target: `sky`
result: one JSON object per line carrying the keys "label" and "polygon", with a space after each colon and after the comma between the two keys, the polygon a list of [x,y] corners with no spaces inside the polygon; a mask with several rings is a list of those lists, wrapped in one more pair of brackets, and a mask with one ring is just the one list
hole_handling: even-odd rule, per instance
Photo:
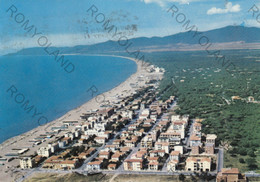
{"label": "sky", "polygon": [[[38,41],[39,36],[44,35],[53,46],[62,46],[89,45],[114,39],[103,27],[103,22],[109,20],[111,25],[117,26],[118,30],[129,39],[143,36],[147,37],[160,36],[166,36],[185,31],[182,25],[176,21],[176,15],[183,13],[179,18],[185,17],[185,21],[190,20],[190,25],[196,25],[200,31],[204,31],[224,27],[230,25],[241,25],[251,27],[260,27],[260,15],[258,22],[256,18],[258,14],[253,17],[251,12],[247,11],[254,6],[258,7],[260,12],[260,0],[0,0],[0,55],[2,55],[25,48],[39,46]],[[173,5],[179,9],[174,16],[167,11]],[[28,20],[27,27],[34,26],[31,30],[24,30],[25,26],[24,23]],[[38,37],[33,35],[36,29],[36,33],[41,33]]]}

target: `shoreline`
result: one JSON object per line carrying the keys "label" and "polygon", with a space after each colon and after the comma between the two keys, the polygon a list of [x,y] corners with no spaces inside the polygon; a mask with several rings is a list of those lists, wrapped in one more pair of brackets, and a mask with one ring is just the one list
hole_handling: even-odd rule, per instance
{"label": "shoreline", "polygon": [[[42,126],[38,126],[30,130],[20,134],[12,137],[0,143],[0,152],[1,154],[1,149],[11,142],[15,142],[12,140],[16,140],[18,137],[22,137],[27,134],[31,134],[33,132],[37,132],[36,129],[42,129],[42,128],[46,129],[51,126],[46,126],[52,124],[53,126],[53,122],[56,122],[61,121],[65,119],[71,115],[70,113],[74,111],[77,111],[77,113],[82,110],[80,108],[84,107],[84,106],[88,105],[89,102],[94,103],[92,102],[96,102],[95,99],[97,97],[102,94],[105,95],[106,95],[114,90],[121,85],[128,83],[131,80],[128,80],[136,74],[138,74],[138,70],[139,72],[141,68],[138,67],[142,65],[138,65],[137,61],[133,58],[121,56],[113,55],[108,55],[100,54],[102,55],[94,54],[67,54],[70,55],[75,55],[94,56],[104,56],[113,57],[117,57],[130,60],[135,62],[137,66],[136,72],[135,72],[131,75],[124,81],[118,84],[114,87],[106,92],[100,93],[94,97],[92,97],[92,98],[81,105],[74,108],[75,109],[70,110],[60,117],[57,118],[53,120]],[[98,105],[98,102],[97,103]]]}
{"label": "shoreline", "polygon": [[[73,126],[69,126],[68,130],[61,131],[52,138],[46,138],[40,145],[35,145],[29,140],[33,140],[41,135],[46,134],[47,131],[51,131],[50,127],[60,126],[63,125],[63,121],[78,121],[78,125],[85,122],[80,117],[82,113],[86,113],[87,111],[99,109],[105,109],[100,107],[103,103],[99,103],[95,100],[100,94],[104,95],[106,101],[108,100],[110,104],[118,101],[125,97],[130,95],[141,87],[146,86],[146,81],[160,77],[161,78],[163,77],[163,73],[148,72],[146,69],[149,63],[144,64],[140,61],[133,59],[135,58],[113,55],[92,55],[95,56],[104,56],[119,57],[130,60],[135,62],[137,66],[136,72],[131,75],[127,79],[106,92],[100,93],[83,104],[69,111],[62,116],[42,126],[39,126],[19,135],[13,137],[6,140],[0,144],[0,156],[10,159],[12,157],[6,157],[5,154],[15,152],[11,149],[18,148],[22,149],[26,148],[30,149],[26,153],[21,155],[32,155],[36,152],[38,148],[42,147],[46,147],[48,143],[54,140],[58,137],[62,136],[69,131],[72,131],[76,128]],[[18,175],[22,175],[27,171],[19,172],[19,174],[13,172],[19,164],[19,159],[16,159],[9,162],[4,162],[5,165],[0,165],[0,176],[10,181],[14,180]],[[136,84],[137,86],[133,88],[130,84]],[[14,158],[19,158],[19,156]],[[141,78],[141,80],[138,79]]]}

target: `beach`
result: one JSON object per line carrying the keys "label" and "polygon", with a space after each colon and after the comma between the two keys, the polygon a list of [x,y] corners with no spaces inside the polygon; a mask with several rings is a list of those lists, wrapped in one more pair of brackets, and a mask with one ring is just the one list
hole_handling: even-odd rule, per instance
{"label": "beach", "polygon": [[[163,76],[163,73],[151,73],[146,71],[145,67],[141,61],[139,62],[132,58],[120,56],[112,56],[115,57],[119,57],[127,59],[134,61],[137,65],[137,71],[133,74],[126,80],[111,90],[104,93],[96,93],[101,95],[94,97],[90,100],[82,105],[66,113],[66,114],[59,118],[42,126],[40,126],[18,136],[13,137],[7,140],[0,145],[0,155],[4,158],[6,153],[10,153],[15,152],[11,149],[18,148],[20,149],[25,148],[29,148],[29,151],[23,155],[31,155],[35,153],[38,148],[47,146],[48,142],[54,140],[53,138],[49,139],[46,139],[46,141],[41,143],[40,145],[34,146],[29,141],[41,135],[46,134],[46,132],[51,132],[51,127],[59,126],[63,125],[62,121],[74,121],[85,122],[80,117],[82,113],[86,113],[86,112],[91,110],[102,109],[101,105],[105,104],[99,100],[105,100],[111,104],[118,101],[118,97],[122,98],[130,95],[135,92],[138,88],[145,86],[145,82],[156,76],[160,76],[160,80]],[[1,178],[6,178],[6,181],[11,181],[20,176],[22,176],[22,172],[14,172],[16,168],[19,164],[19,160],[16,159],[9,162],[5,162],[5,165],[0,166],[0,174]],[[58,134],[55,137],[64,135],[67,131],[62,131]],[[130,84],[137,84],[138,86],[134,88]],[[73,126],[69,126],[69,131],[73,130]],[[101,56],[109,56],[107,55],[98,55]],[[143,78],[141,80],[138,78]]]}

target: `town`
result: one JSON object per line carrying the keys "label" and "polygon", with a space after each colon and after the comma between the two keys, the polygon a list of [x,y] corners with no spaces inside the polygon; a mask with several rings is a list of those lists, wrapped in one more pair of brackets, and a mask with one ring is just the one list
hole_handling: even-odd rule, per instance
{"label": "town", "polygon": [[[99,172],[106,173],[139,174],[156,174],[161,175],[180,174],[189,175],[199,173],[206,173],[217,177],[218,181],[232,179],[246,180],[246,178],[240,174],[237,168],[229,169],[223,169],[223,149],[216,147],[216,134],[206,134],[201,133],[201,123],[203,120],[198,118],[193,119],[186,115],[182,116],[178,115],[174,112],[178,99],[172,96],[166,101],[161,100],[157,94],[155,82],[151,80],[145,87],[138,89],[135,93],[130,96],[122,98],[117,102],[100,110],[93,110],[82,113],[80,121],[63,121],[62,125],[58,127],[51,127],[52,131],[40,136],[33,141],[35,146],[46,140],[49,142],[46,146],[38,148],[37,152],[33,155],[25,155],[28,149],[18,150],[20,163],[18,167],[22,170],[47,171],[75,171],[84,174],[93,174]],[[18,154],[6,154],[10,160],[17,158]],[[63,131],[65,134],[61,136],[56,135]]]}

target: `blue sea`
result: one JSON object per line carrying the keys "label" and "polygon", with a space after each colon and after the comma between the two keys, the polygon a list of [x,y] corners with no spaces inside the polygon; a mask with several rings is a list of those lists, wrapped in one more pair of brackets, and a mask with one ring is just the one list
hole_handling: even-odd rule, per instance
{"label": "blue sea", "polygon": [[[127,79],[132,74],[136,72],[137,66],[133,61],[122,58],[103,56],[90,56],[76,55],[70,56],[66,55],[65,59],[69,61],[75,68],[73,72],[69,73],[72,69],[68,68],[66,73],[64,66],[62,67],[60,62],[55,61],[54,56],[31,56],[18,55],[14,56],[0,56],[0,75],[1,79],[0,86],[0,144],[5,140],[28,131],[44,123],[49,122],[60,117],[69,111],[81,105],[89,100],[94,96],[110,90]],[[91,87],[92,91],[88,91]]]}

